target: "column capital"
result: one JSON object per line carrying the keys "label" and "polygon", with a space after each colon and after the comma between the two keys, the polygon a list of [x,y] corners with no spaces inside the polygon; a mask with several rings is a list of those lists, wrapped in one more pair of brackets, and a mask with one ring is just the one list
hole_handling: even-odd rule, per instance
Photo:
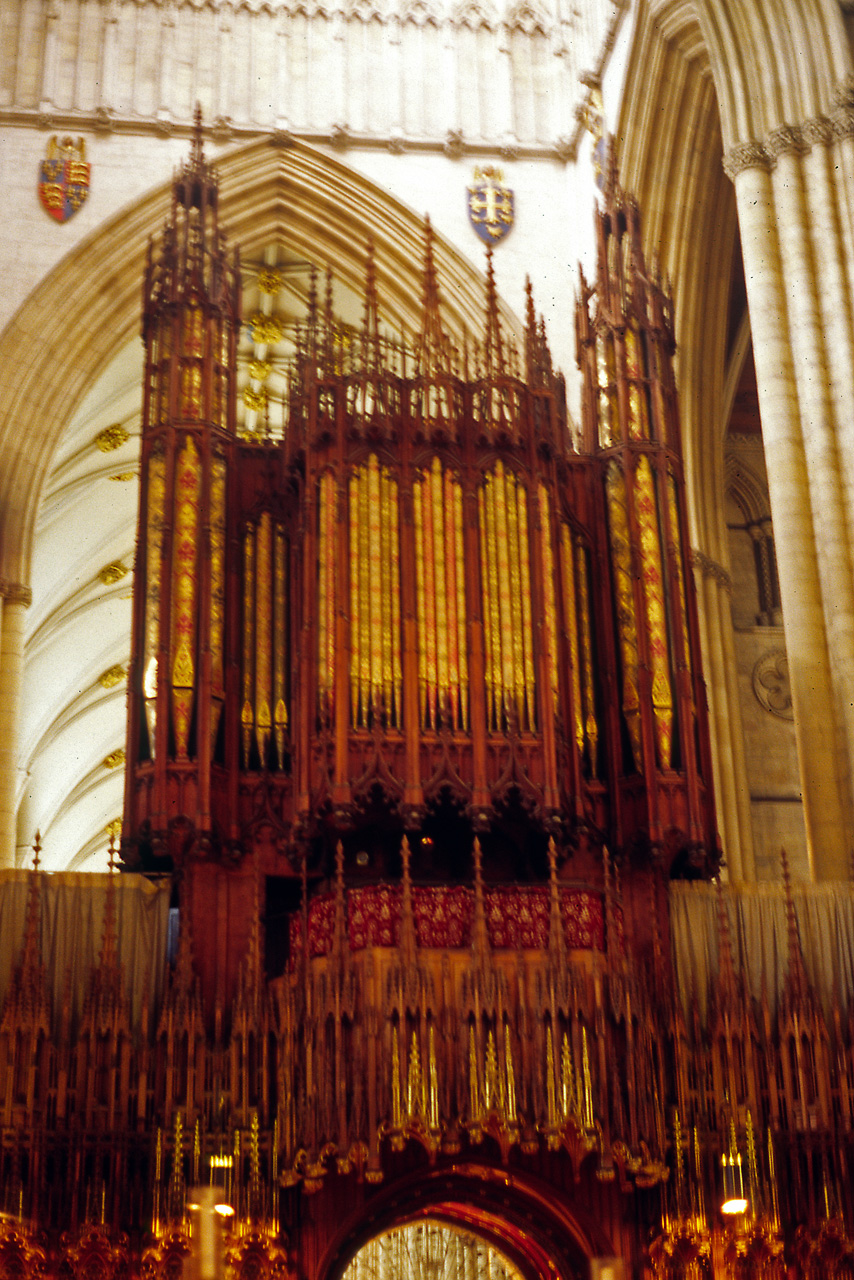
{"label": "column capital", "polygon": [[724,567],[697,548],[691,548],[690,557],[692,566],[700,571],[703,577],[712,579],[731,595],[733,586],[730,574]]}
{"label": "column capital", "polygon": [[774,163],[781,155],[790,154],[803,154],[808,150],[810,145],[804,135],[805,125],[795,125],[783,124],[769,133],[766,138],[764,147]]}
{"label": "column capital", "polygon": [[20,603],[27,607],[31,606],[32,600],[32,588],[19,583],[10,582],[0,578],[0,598],[8,601],[11,603]]}
{"label": "column capital", "polygon": [[787,154],[806,154],[816,145],[828,145],[836,138],[854,135],[854,76],[846,78],[837,88],[829,114],[820,114],[795,124],[783,123],[768,133],[764,139],[749,139],[735,144],[725,152],[723,162],[724,171],[732,179],[747,168],[772,169],[779,156]]}
{"label": "column capital", "polygon": [[854,76],[848,76],[838,87],[834,96],[834,103],[831,113],[830,122],[835,134],[840,137],[851,136],[854,132]]}
{"label": "column capital", "polygon": [[753,140],[739,143],[728,149],[724,155],[723,164],[724,170],[729,178],[733,180],[743,171],[750,168],[761,168],[769,171],[771,164],[771,158],[763,143]]}

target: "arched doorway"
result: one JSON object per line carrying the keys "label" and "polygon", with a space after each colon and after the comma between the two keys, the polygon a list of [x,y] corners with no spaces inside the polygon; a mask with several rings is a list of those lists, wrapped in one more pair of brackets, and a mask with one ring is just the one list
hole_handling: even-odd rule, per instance
{"label": "arched doorway", "polygon": [[[611,1221],[608,1208],[597,1194],[557,1194],[555,1188],[519,1171],[466,1161],[456,1161],[423,1169],[392,1180],[373,1193],[353,1197],[351,1212],[342,1216],[337,1232],[330,1236],[322,1212],[317,1220],[319,1259],[315,1280],[450,1280],[587,1280],[592,1258],[613,1256],[615,1252],[605,1224]],[[388,1264],[387,1270],[369,1270],[375,1264]],[[421,1258],[429,1264],[419,1270]]]}
{"label": "arched doorway", "polygon": [[524,1280],[523,1274],[508,1257],[487,1240],[471,1231],[436,1220],[425,1219],[393,1229],[366,1242],[346,1267],[341,1280],[431,1280]]}

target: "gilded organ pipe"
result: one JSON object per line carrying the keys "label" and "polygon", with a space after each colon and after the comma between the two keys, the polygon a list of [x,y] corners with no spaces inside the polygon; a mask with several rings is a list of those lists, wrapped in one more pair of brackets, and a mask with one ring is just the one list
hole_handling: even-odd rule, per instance
{"label": "gilded organ pipe", "polygon": [[625,479],[619,462],[613,461],[608,464],[606,474],[606,490],[615,599],[615,607],[621,663],[622,710],[630,741],[636,770],[642,769],[642,755],[640,715],[638,634],[632,568]]}
{"label": "gilded organ pipe", "polygon": [[564,612],[568,641],[572,728],[579,755],[584,751],[585,730],[582,698],[581,669],[577,603],[579,598],[575,570],[574,550],[571,531],[565,523],[561,525],[561,561],[563,572]]}
{"label": "gilded organ pipe", "polygon": [[[318,656],[318,691],[320,715],[331,715],[334,694],[336,593],[335,482],[333,474],[327,470],[321,477],[319,484],[318,525]],[[351,642],[355,654],[358,635],[358,595],[351,596]]]}
{"label": "gilded organ pipe", "polygon": [[350,513],[351,686],[352,696],[351,717],[355,727],[368,728],[379,714],[389,726],[399,727],[402,722],[402,681],[400,615],[398,489],[396,481],[372,452],[366,465],[355,467],[349,483]]}
{"label": "gilded organ pipe", "polygon": [[273,717],[277,764],[280,770],[284,768],[285,744],[288,726],[286,661],[287,663],[287,574],[286,551],[287,547],[283,525],[277,524],[275,529],[274,560],[274,593],[273,616],[274,660],[273,695],[274,705]]}
{"label": "gilded organ pipe", "polygon": [[584,726],[592,777],[596,776],[599,730],[596,711],[594,676],[595,667],[591,623],[591,601],[588,570],[587,551],[581,538],[576,536],[574,540],[581,661]]}
{"label": "gilded organ pipe", "polygon": [[[544,614],[546,651],[549,679],[552,714],[557,714],[559,707],[559,658],[555,584],[555,568],[549,496],[546,486],[542,484],[539,487],[539,497],[544,593]],[[570,674],[573,666],[571,645],[570,647]]]}
{"label": "gilded organ pipe", "polygon": [[243,767],[248,768],[251,745],[255,724],[253,697],[254,680],[255,632],[255,528],[250,521],[244,531],[243,556],[243,679],[241,717],[241,728]]}
{"label": "gilded organ pipe", "polygon": [[665,770],[670,768],[673,726],[673,697],[670,673],[670,654],[663,565],[659,529],[659,516],[652,470],[648,455],[644,454],[638,459],[634,480],[634,499],[642,556],[642,581],[647,630],[647,643],[652,684],[652,702],[655,720],[656,738],[659,766]]}
{"label": "gilded organ pipe", "polygon": [[272,725],[273,595],[273,533],[271,513],[264,511],[257,523],[255,538],[255,687],[254,691],[255,733],[260,765],[265,767]]}
{"label": "gilded organ pipe", "polygon": [[215,746],[225,696],[224,669],[225,583],[226,504],[226,463],[221,455],[215,454],[212,460],[211,474],[210,573],[210,621],[209,638],[211,657],[211,749]]}
{"label": "gilded organ pipe", "polygon": [[175,482],[174,544],[172,596],[172,667],[171,671],[173,720],[177,755],[183,758],[188,754],[196,675],[198,564],[198,529],[201,476],[201,463],[198,449],[193,436],[187,435],[180,451]]}
{"label": "gilded organ pipe", "polygon": [[498,460],[478,491],[484,620],[486,637],[486,673],[488,700],[488,727],[498,731],[513,723],[521,730],[534,731],[536,726],[532,626],[529,589],[524,604],[521,599],[523,588],[530,585],[527,509],[527,497],[522,484],[511,470],[506,470],[502,461]]}
{"label": "gilded organ pipe", "polygon": [[142,687],[149,741],[149,757],[154,759],[156,747],[158,657],[160,646],[162,558],[166,493],[166,465],[162,447],[151,453],[148,462],[148,506],[146,516],[146,585],[144,611],[143,661]]}
{"label": "gilded organ pipe", "polygon": [[415,528],[419,658],[420,714],[422,727],[463,729],[467,726],[468,668],[465,632],[465,571],[462,540],[462,498],[459,483],[448,468],[444,468],[438,456],[434,456],[429,468],[416,479],[413,491]]}

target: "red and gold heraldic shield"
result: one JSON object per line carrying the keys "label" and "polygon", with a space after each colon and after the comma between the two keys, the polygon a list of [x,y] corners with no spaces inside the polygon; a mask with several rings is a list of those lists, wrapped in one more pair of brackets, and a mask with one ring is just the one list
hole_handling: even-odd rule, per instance
{"label": "red and gold heraldic shield", "polygon": [[91,167],[85,157],[85,141],[79,136],[76,143],[69,137],[59,138],[52,136],[48,144],[46,158],[40,163],[38,190],[40,202],[48,214],[58,222],[63,223],[71,218],[85,201],[89,193]]}

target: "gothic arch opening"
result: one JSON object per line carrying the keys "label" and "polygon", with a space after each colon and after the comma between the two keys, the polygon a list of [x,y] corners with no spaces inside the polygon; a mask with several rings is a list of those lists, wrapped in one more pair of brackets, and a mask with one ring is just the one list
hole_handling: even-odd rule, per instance
{"label": "gothic arch opening", "polygon": [[395,1228],[373,1238],[361,1247],[342,1272],[341,1280],[406,1280],[528,1280],[528,1273],[520,1270],[502,1251],[476,1232],[438,1220],[425,1219]]}
{"label": "gothic arch opening", "polygon": [[591,1258],[612,1256],[612,1245],[601,1227],[594,1206],[586,1201],[578,1206],[577,1215],[536,1181],[520,1173],[500,1172],[482,1164],[454,1161],[393,1180],[347,1217],[318,1265],[317,1280],[556,1280],[581,1280],[589,1275]]}

